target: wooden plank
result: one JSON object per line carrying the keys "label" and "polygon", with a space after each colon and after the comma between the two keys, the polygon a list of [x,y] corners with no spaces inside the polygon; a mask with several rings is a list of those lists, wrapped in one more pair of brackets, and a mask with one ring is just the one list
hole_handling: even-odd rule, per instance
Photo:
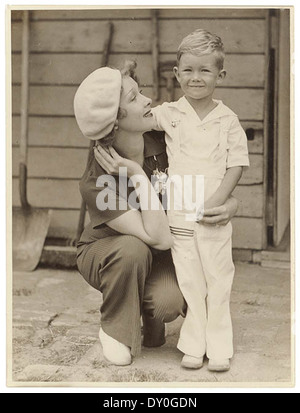
{"label": "wooden plank", "polygon": [[76,19],[80,20],[113,19],[141,19],[150,18],[150,9],[137,8],[129,5],[127,9],[117,6],[117,8],[112,7],[104,8],[94,8],[83,10],[37,10],[32,13],[32,19],[36,21],[41,20],[76,20]]}
{"label": "wooden plank", "polygon": [[[29,146],[42,146],[81,147],[87,148],[89,144],[88,140],[84,138],[80,131],[74,118],[66,117],[54,117],[50,118],[38,117],[29,117]],[[249,153],[259,154],[263,153],[263,135],[262,133],[255,135],[254,141],[248,141],[248,145]],[[20,133],[20,116],[13,116],[12,121],[12,145],[19,145]],[[246,131],[248,127],[257,130],[262,130],[263,126],[261,122],[246,122],[242,122],[242,126]]]}
{"label": "wooden plank", "polygon": [[[54,86],[31,86],[30,89],[29,114],[42,115],[74,116],[73,106],[73,102],[77,87],[65,86],[67,87],[61,86],[58,87]],[[20,114],[20,86],[13,86],[12,91],[12,114]]]}
{"label": "wooden plank", "polygon": [[[38,52],[77,52],[99,52],[103,51],[104,42],[107,25],[107,21],[57,21],[40,21],[31,23],[31,51]],[[150,30],[151,26],[150,20],[143,21],[139,20],[125,21],[120,20],[114,26],[114,39],[113,37],[111,52],[122,52],[135,50],[137,52],[150,52],[151,48]],[[13,23],[14,29],[12,35],[12,50],[17,51],[21,50],[21,45],[20,40],[21,36],[20,29],[20,23]]]}
{"label": "wooden plank", "polygon": [[[78,189],[78,182],[76,181],[28,180],[29,200],[32,205],[46,207],[57,205],[58,202],[61,207],[71,208],[68,204],[70,199],[76,200],[78,206],[80,197]],[[262,220],[258,218],[236,217],[233,220],[233,248],[239,248],[262,249]],[[75,236],[79,215],[79,211],[71,210],[54,210],[49,231],[48,236],[57,237],[71,238]],[[13,181],[13,201],[14,205],[18,205],[17,188],[18,182],[15,178]],[[56,194],[60,195],[56,198],[53,189],[56,185]],[[85,220],[89,222],[88,215]],[[43,192],[43,197],[40,196]]]}
{"label": "wooden plank", "polygon": [[[28,177],[69,178],[77,179],[81,177],[86,165],[87,155],[87,148],[55,148],[47,147],[43,148],[35,147],[30,147],[28,150]],[[250,185],[262,183],[262,165],[263,159],[262,155],[252,154],[250,158],[251,167],[244,172],[240,182],[241,185]],[[12,168],[13,176],[18,176],[18,160],[19,148],[15,146],[12,151]]]}
{"label": "wooden plank", "polygon": [[22,10],[11,10],[11,21],[14,22],[20,20],[22,20]]}
{"label": "wooden plank", "polygon": [[[252,19],[245,21],[238,19],[227,20],[209,19],[173,19],[168,20],[160,20],[159,24],[160,42],[160,52],[175,53],[182,38],[194,30],[200,27],[216,33],[222,37],[227,53],[264,53],[264,20]],[[74,21],[70,20],[62,21],[32,21],[31,26],[31,51],[38,52],[99,52],[103,51],[104,34],[106,27],[106,21]],[[151,52],[151,24],[150,20],[116,20],[114,37],[111,52],[115,53],[120,52]],[[21,22],[12,22],[12,51],[21,51]]]}
{"label": "wooden plank", "polygon": [[[65,117],[60,118],[60,117],[45,118],[41,117],[29,117],[29,146],[52,146],[88,148],[89,144],[89,140],[83,136],[76,122],[75,118]],[[13,116],[12,121],[12,145],[19,145],[20,135],[20,116]]]}
{"label": "wooden plank", "polygon": [[239,200],[239,207],[236,216],[252,217],[263,217],[263,185],[254,185],[248,186],[238,185],[234,191],[233,194],[234,197]]}
{"label": "wooden plank", "polygon": [[159,17],[168,19],[173,18],[196,18],[200,19],[204,18],[225,19],[231,19],[238,18],[236,19],[247,18],[265,18],[266,9],[260,8],[240,8],[228,7],[206,8],[208,7],[200,8],[202,7],[196,8],[192,6],[181,6],[182,8],[161,8],[159,11]]}
{"label": "wooden plank", "polygon": [[11,25],[11,51],[17,51],[21,52],[22,48],[22,22],[20,21],[16,21],[18,22],[12,22]]}
{"label": "wooden plank", "polygon": [[203,20],[199,19],[191,20],[192,19],[184,20],[179,19],[177,20],[161,20],[159,25],[160,39],[160,52],[176,52],[179,44],[183,38],[191,32],[199,28],[202,28],[217,34],[221,37],[227,52],[240,53],[264,53],[264,20],[248,20],[245,22],[242,20],[225,20],[211,19]]}
{"label": "wooden plank", "polygon": [[[237,217],[232,219],[233,227],[233,248],[246,249],[253,249],[258,250],[262,248],[262,220],[257,218],[241,218]],[[76,232],[78,220],[78,211],[60,210],[54,210],[48,234],[49,237],[73,238],[76,236]],[[86,224],[90,221],[87,213],[86,218]]]}
{"label": "wooden plank", "polygon": [[238,55],[226,55],[225,60],[224,67],[227,73],[226,77],[224,81],[223,86],[255,87],[264,87],[264,71],[265,59],[264,55]]}
{"label": "wooden plank", "polygon": [[[32,205],[37,207],[52,208],[72,208],[70,209],[80,208],[81,199],[78,184],[80,179],[58,179],[32,179],[28,178],[28,197]],[[263,207],[262,185],[246,186],[239,186],[235,190],[233,195],[239,200],[239,208],[236,215],[242,217],[262,217]],[[13,205],[20,206],[18,187],[18,179],[13,177],[13,183],[12,187],[13,195]]]}
{"label": "wooden plank", "polygon": [[[58,54],[33,54],[30,58],[30,82],[36,84],[60,84],[79,85],[86,76],[99,67],[102,54],[89,54],[85,55],[79,54],[64,55]],[[221,87],[264,87],[264,64],[265,60],[263,55],[239,55],[227,55],[225,62],[225,67],[227,75]],[[137,74],[140,84],[144,84],[149,86],[153,85],[153,77],[151,55],[131,54],[115,54],[110,56],[109,65],[119,68],[121,68],[126,59],[136,60],[137,64]],[[21,75],[21,56],[15,53],[12,57],[12,79],[13,83],[20,83]],[[170,61],[170,55],[166,54],[161,54],[159,58],[161,62]],[[161,86],[165,86],[165,79],[160,79]],[[76,70],[70,70],[70,68],[76,68]],[[175,63],[175,54],[174,56],[174,65]]]}
{"label": "wooden plank", "polygon": [[278,61],[278,75],[276,88],[278,95],[275,94],[276,113],[275,118],[278,127],[275,129],[274,146],[274,155],[276,159],[274,163],[273,182],[274,199],[273,244],[275,246],[279,246],[291,218],[291,208],[290,204],[291,188],[291,173],[290,162],[291,140],[290,136],[291,130],[291,107],[290,100],[291,96],[290,91],[291,80],[290,71],[290,45],[291,41],[289,33],[290,31],[290,12],[281,9],[278,22],[279,28]]}
{"label": "wooden plank", "polygon": [[223,103],[231,108],[238,116],[240,120],[249,120],[262,121],[263,119],[264,98],[263,93],[263,89],[237,89],[217,88],[214,97],[223,101]]}
{"label": "wooden plank", "polygon": [[[222,100],[224,104],[230,107],[239,117],[240,121],[246,120],[263,121],[264,95],[263,89],[242,89],[216,88],[214,96],[215,99]],[[165,88],[161,88],[161,100],[157,103],[160,104],[167,100],[167,94]],[[179,99],[183,94],[180,88],[178,86],[175,90],[175,100]],[[152,97],[151,89],[143,88],[144,94],[148,96]]]}
{"label": "wooden plank", "polygon": [[257,154],[250,154],[249,157],[250,163],[250,167],[246,168],[243,173],[240,183],[242,185],[246,185],[259,184],[263,183],[263,155]]}
{"label": "wooden plank", "polygon": [[[30,86],[29,115],[46,115],[73,116],[73,101],[77,88],[72,86]],[[239,116],[240,120],[246,120],[263,121],[263,89],[240,89],[218,88],[215,93],[215,98],[221,100],[235,112]],[[15,116],[20,113],[20,86],[13,86],[12,91],[12,101],[13,103],[12,112]],[[161,99],[158,104],[167,100],[167,93],[166,88],[161,88]],[[152,87],[143,87],[143,94],[152,98]],[[182,90],[176,87],[175,94],[175,100],[182,96]]]}
{"label": "wooden plank", "polygon": [[[69,178],[79,179],[82,175],[85,169],[87,160],[88,152],[85,148],[81,149],[63,148],[29,148],[28,153],[28,177],[41,178]],[[12,163],[12,170],[13,176],[18,176],[18,158],[19,148],[13,148]]]}
{"label": "wooden plank", "polygon": [[[81,198],[77,180],[62,180],[40,179],[28,179],[27,187],[28,195],[28,201],[33,207],[50,208],[80,208]],[[18,187],[18,179],[14,178],[12,184],[12,201],[14,206],[20,206]]]}
{"label": "wooden plank", "polygon": [[[30,77],[30,82],[36,84],[61,84],[78,85],[93,71],[100,67],[102,53],[97,54],[41,54],[31,54]],[[151,55],[132,54],[128,53],[126,54],[118,54],[109,56],[109,65],[114,67],[121,68],[127,59],[138,61],[137,75],[141,83],[152,85],[151,59]],[[14,83],[20,83],[20,68],[21,56],[17,54],[12,56],[12,79]],[[76,68],[76,70],[70,70],[70,68]]]}
{"label": "wooden plank", "polygon": [[243,122],[242,120],[241,125],[247,134],[250,130],[251,132],[251,140],[248,139],[248,149],[249,153],[256,154],[263,154],[264,150],[264,142],[263,127],[263,123],[261,122]]}
{"label": "wooden plank", "polygon": [[233,229],[233,237],[232,242],[233,248],[252,249],[256,249],[258,250],[262,248],[262,244],[263,222],[261,218],[257,218],[236,217],[232,219]]}
{"label": "wooden plank", "polygon": [[[150,9],[144,8],[136,8],[133,6],[126,6],[126,10],[120,7],[119,5],[117,9],[99,9],[95,8],[83,10],[51,10],[47,10],[45,5],[44,9],[32,11],[32,20],[69,20],[84,19],[88,20],[93,19],[115,19],[148,18],[150,17]],[[185,6],[183,8],[179,6],[178,8],[164,7],[159,8],[159,17],[167,19],[172,18],[217,18],[222,19],[227,18],[265,18],[266,9],[262,8],[233,8],[235,7],[208,8]],[[15,9],[12,13],[12,21],[21,20],[21,11]]]}
{"label": "wooden plank", "polygon": [[[50,226],[48,232],[48,237],[58,238],[73,239],[76,237],[76,234],[79,216],[79,211],[61,210],[53,210],[53,214],[52,214]],[[85,219],[86,225],[89,221],[89,217],[87,213]]]}

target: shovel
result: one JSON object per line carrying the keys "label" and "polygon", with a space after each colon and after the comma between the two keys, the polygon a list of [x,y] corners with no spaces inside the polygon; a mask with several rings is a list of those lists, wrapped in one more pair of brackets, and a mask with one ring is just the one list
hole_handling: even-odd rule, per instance
{"label": "shovel", "polygon": [[13,267],[13,271],[34,271],[39,262],[50,223],[51,210],[38,209],[31,207],[27,200],[27,158],[28,124],[29,81],[29,11],[24,11],[23,18],[22,59],[22,75],[21,98],[21,125],[20,148],[19,173],[19,188],[21,207],[13,207],[12,224]]}

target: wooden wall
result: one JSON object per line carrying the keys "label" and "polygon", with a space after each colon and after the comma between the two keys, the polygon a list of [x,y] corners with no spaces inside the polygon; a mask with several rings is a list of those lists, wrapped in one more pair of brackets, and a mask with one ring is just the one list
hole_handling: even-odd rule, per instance
{"label": "wooden wall", "polygon": [[[83,79],[100,65],[108,19],[114,23],[114,34],[109,64],[119,67],[126,58],[135,58],[138,63],[138,74],[144,95],[153,96],[151,13],[149,9],[115,10],[37,10],[31,12],[30,77],[28,178],[28,200],[34,206],[54,209],[49,236],[71,238],[75,237],[81,199],[78,189],[78,181],[84,170],[87,156],[88,141],[82,137],[73,115],[73,97],[78,86]],[[225,43],[227,78],[216,91],[215,97],[221,99],[238,114],[245,129],[253,128],[256,132],[253,140],[248,140],[251,166],[244,175],[234,194],[241,200],[238,213],[234,220],[234,233],[233,244],[235,248],[261,249],[263,236],[263,134],[266,9],[159,9],[159,58],[161,62],[175,59],[177,47],[182,37],[197,28],[205,28],[220,35]],[[21,11],[12,11],[12,83],[13,205],[19,205],[18,192],[18,146],[20,131],[20,111],[21,51],[22,30]],[[160,101],[152,104],[160,103],[167,98],[165,79],[160,79]],[[181,89],[176,86],[175,99],[181,96]]]}

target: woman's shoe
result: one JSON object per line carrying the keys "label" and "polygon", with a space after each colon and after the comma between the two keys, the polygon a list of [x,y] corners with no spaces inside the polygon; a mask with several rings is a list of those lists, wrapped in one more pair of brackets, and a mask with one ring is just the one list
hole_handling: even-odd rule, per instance
{"label": "woman's shoe", "polygon": [[228,371],[230,368],[230,363],[229,359],[209,359],[208,366],[208,370],[217,372],[221,372]]}
{"label": "woman's shoe", "polygon": [[99,333],[99,338],[102,345],[104,358],[110,363],[121,366],[130,365],[132,361],[130,350],[127,346],[119,342],[110,336],[105,333],[101,327]]}
{"label": "woman's shoe", "polygon": [[200,369],[203,365],[203,357],[196,357],[185,354],[182,359],[181,364],[181,366],[186,368],[193,369]]}

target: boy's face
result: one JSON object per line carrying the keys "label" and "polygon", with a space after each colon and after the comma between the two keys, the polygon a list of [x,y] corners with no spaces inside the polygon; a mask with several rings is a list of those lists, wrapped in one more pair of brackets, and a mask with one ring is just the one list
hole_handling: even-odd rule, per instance
{"label": "boy's face", "polygon": [[196,56],[188,53],[182,55],[178,67],[174,67],[174,73],[186,97],[197,100],[208,98],[212,98],[213,93],[216,85],[222,82],[226,75],[225,70],[219,68],[217,64],[217,58],[213,53],[200,56]]}

